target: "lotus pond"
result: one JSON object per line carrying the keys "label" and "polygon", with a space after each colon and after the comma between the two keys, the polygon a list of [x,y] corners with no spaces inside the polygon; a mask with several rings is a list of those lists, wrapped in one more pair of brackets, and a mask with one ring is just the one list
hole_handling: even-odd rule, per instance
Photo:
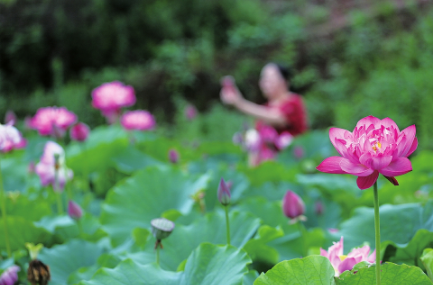
{"label": "lotus pond", "polygon": [[[331,252],[343,236],[344,245],[337,257],[340,263],[349,257],[352,249],[369,245],[372,252],[375,247],[373,189],[359,190],[355,176],[320,173],[315,169],[324,159],[337,154],[329,139],[328,131],[313,131],[298,138],[273,161],[267,161],[254,168],[247,166],[247,153],[230,141],[204,141],[193,144],[166,138],[150,131],[127,131],[115,124],[94,128],[85,142],[61,142],[65,150],[65,164],[73,173],[73,178],[66,182],[63,192],[53,191],[53,186],[42,186],[40,179],[28,165],[40,161],[49,138],[34,135],[27,137],[27,148],[2,155],[1,166],[5,195],[6,219],[3,212],[0,230],[0,273],[4,274],[14,265],[18,266],[19,284],[27,284],[29,262],[35,258],[50,267],[51,284],[273,284],[375,284],[375,260],[358,262],[351,271],[337,272],[329,257],[321,256],[321,249]],[[400,186],[395,186],[383,177],[378,179],[381,231],[381,284],[431,284],[433,265],[433,203],[431,199],[433,183],[433,152],[418,150],[411,158],[413,171],[398,178]],[[285,216],[281,203],[289,189],[304,201],[304,219],[293,221]],[[175,223],[170,235],[157,243],[151,223],[155,218],[164,218]],[[217,194],[222,177],[230,186],[230,204],[226,207],[221,205]],[[36,257],[30,256],[28,248],[43,244]],[[74,217],[72,209],[67,210],[69,200],[79,205]],[[228,214],[230,233],[230,246],[227,239],[226,210]],[[10,255],[8,250],[5,232],[7,227]]]}

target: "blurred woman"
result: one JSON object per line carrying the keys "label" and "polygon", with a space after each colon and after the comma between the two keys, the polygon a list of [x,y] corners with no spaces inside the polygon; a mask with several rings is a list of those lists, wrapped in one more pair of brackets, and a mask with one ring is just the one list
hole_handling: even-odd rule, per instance
{"label": "blurred woman", "polygon": [[250,165],[258,165],[261,161],[273,159],[278,151],[286,144],[280,141],[289,141],[288,138],[304,133],[307,129],[307,121],[305,109],[302,98],[298,95],[289,91],[288,69],[276,63],[268,63],[262,69],[259,82],[259,86],[264,95],[269,101],[263,105],[259,105],[245,99],[239,91],[231,77],[224,77],[222,83],[223,86],[220,93],[221,99],[223,103],[233,106],[242,112],[257,118],[255,128],[259,134],[260,139],[260,143],[257,151],[251,152],[249,160]]}

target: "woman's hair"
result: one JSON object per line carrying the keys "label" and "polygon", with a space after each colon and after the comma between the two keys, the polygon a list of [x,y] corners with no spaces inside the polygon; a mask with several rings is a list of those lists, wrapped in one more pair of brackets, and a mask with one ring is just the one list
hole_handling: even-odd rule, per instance
{"label": "woman's hair", "polygon": [[290,81],[292,76],[292,73],[289,67],[283,64],[274,62],[271,62],[271,64],[274,64],[277,68],[282,77],[287,81]]}

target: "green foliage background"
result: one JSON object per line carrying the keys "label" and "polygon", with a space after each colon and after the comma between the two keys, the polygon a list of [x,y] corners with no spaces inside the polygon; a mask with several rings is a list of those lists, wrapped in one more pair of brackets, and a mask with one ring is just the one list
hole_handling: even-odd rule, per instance
{"label": "green foliage background", "polygon": [[[213,138],[226,134],[212,131],[212,120],[227,122],[227,135],[240,128],[245,119],[218,107],[219,77],[232,73],[245,97],[258,102],[264,102],[257,85],[260,69],[268,61],[284,62],[293,66],[294,76],[291,82],[291,90],[305,95],[311,128],[323,128],[332,125],[351,129],[360,118],[371,114],[380,117],[391,117],[402,127],[416,123],[421,148],[433,148],[430,111],[432,105],[433,79],[433,9],[431,3],[416,4],[423,1],[405,1],[405,7],[397,9],[392,1],[380,1],[366,10],[353,9],[346,13],[346,26],[324,33],[322,28],[334,20],[328,1],[306,1],[302,0],[282,2],[210,0],[146,1],[128,0],[50,1],[1,0],[0,8],[0,114],[11,108],[21,117],[34,114],[38,107],[53,105],[64,105],[78,114],[80,120],[95,126],[104,122],[98,111],[90,108],[90,91],[104,82],[118,80],[134,86],[138,99],[136,107],[147,109],[155,113],[160,126],[176,123],[182,133],[199,134]],[[187,101],[193,103],[202,112],[211,111],[201,126],[184,127],[179,108]],[[168,128],[168,132],[178,136],[181,132]]]}

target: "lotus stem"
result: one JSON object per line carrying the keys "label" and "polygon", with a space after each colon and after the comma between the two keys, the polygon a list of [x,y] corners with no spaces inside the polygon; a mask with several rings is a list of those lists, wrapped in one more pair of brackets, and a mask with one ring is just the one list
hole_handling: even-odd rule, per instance
{"label": "lotus stem", "polygon": [[6,194],[3,186],[3,182],[1,168],[0,170],[0,189],[1,209],[3,223],[5,241],[7,253],[9,258],[12,257],[9,239],[8,227],[7,223],[6,204]]}
{"label": "lotus stem", "polygon": [[380,264],[381,266],[380,260],[381,256],[380,251],[380,222],[379,207],[379,203],[377,185],[377,180],[374,184],[374,209],[375,231],[375,236],[376,258],[376,285],[380,285],[381,283],[381,271]]}
{"label": "lotus stem", "polygon": [[227,240],[227,244],[230,245],[230,232],[229,219],[228,210],[228,206],[224,206],[225,210],[226,224],[226,228]]}

